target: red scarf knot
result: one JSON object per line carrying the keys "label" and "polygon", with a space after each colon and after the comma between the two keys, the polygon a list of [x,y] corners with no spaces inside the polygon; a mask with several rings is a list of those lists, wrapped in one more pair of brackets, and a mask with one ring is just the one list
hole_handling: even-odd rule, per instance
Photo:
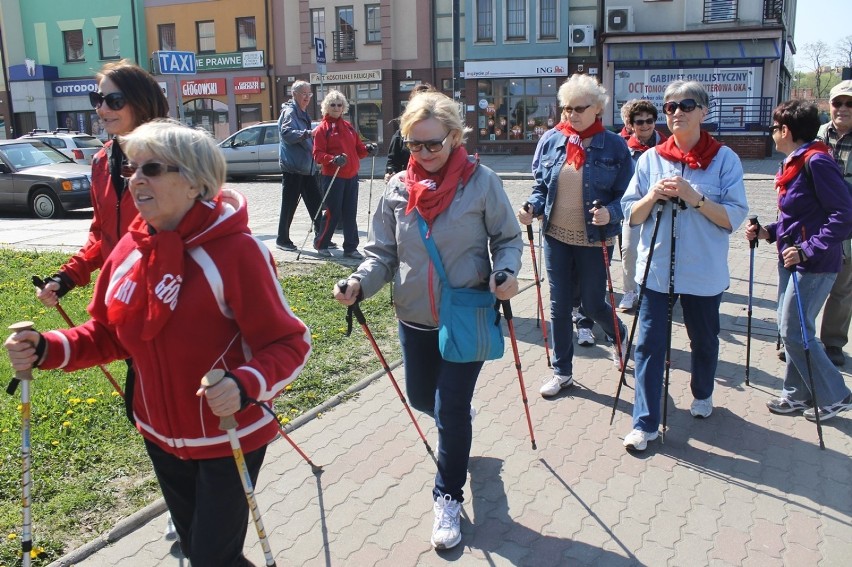
{"label": "red scarf knot", "polygon": [[561,132],[567,137],[566,150],[566,163],[572,163],[577,171],[581,170],[585,162],[585,150],[582,141],[604,131],[605,129],[600,119],[596,119],[592,125],[586,129],[578,132],[572,127],[568,121],[562,121],[554,127]]}
{"label": "red scarf knot", "polygon": [[416,208],[430,227],[437,216],[449,206],[455,195],[458,187],[466,184],[478,164],[478,157],[472,162],[468,159],[468,155],[464,147],[460,146],[453,149],[445,164],[439,171],[431,173],[426,170],[412,157],[410,157],[404,181],[409,194],[408,202],[405,213],[409,214]]}
{"label": "red scarf knot", "polygon": [[820,141],[816,141],[803,146],[804,150],[795,155],[788,156],[784,161],[776,174],[775,181],[780,206],[780,200],[786,193],[788,184],[796,178],[804,167],[806,162],[814,155],[821,153],[831,156],[831,150],[827,145]]}
{"label": "red scarf knot", "polygon": [[705,131],[701,130],[700,137],[698,143],[691,149],[685,153],[676,145],[674,136],[667,139],[663,144],[656,146],[657,153],[667,160],[684,164],[691,169],[701,169],[706,170],[722,146],[723,145]]}

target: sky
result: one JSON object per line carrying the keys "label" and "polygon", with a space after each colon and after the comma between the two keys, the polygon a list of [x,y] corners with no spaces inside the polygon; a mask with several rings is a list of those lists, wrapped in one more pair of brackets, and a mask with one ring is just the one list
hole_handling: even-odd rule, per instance
{"label": "sky", "polygon": [[849,24],[852,19],[852,0],[798,0],[794,40],[798,53],[802,50],[806,43],[813,43],[822,40],[831,48],[841,39],[852,34],[852,29]]}

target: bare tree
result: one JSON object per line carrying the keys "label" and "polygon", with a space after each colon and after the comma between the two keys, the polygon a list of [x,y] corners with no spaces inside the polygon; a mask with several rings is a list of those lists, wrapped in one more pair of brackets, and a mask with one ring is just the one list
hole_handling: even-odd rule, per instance
{"label": "bare tree", "polygon": [[815,83],[814,96],[818,99],[825,98],[835,75],[836,71],[830,60],[829,47],[823,40],[818,42],[805,44],[802,51],[807,61],[810,65],[809,69],[813,72]]}
{"label": "bare tree", "polygon": [[835,46],[835,53],[837,57],[837,65],[840,67],[847,67],[852,68],[852,35],[849,35],[839,40]]}

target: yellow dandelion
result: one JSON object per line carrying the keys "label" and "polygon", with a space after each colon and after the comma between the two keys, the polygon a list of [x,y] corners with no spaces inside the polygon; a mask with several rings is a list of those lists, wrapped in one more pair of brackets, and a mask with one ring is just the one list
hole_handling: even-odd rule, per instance
{"label": "yellow dandelion", "polygon": [[282,425],[285,425],[289,423],[290,421],[290,419],[286,417],[281,417],[280,420],[279,420]]}
{"label": "yellow dandelion", "polygon": [[68,402],[73,405],[76,405],[82,402],[82,399],[80,398],[69,398]]}
{"label": "yellow dandelion", "polygon": [[66,395],[70,394],[72,390],[70,389],[72,388],[69,388],[64,391],[64,395]]}
{"label": "yellow dandelion", "polygon": [[62,427],[67,428],[71,427],[71,422],[69,421],[65,421],[62,423]]}
{"label": "yellow dandelion", "polygon": [[119,397],[120,395],[117,391],[113,391],[112,393],[111,391],[111,396],[114,397]]}
{"label": "yellow dandelion", "polygon": [[295,408],[291,408],[290,412],[294,414],[298,413],[299,410]]}
{"label": "yellow dandelion", "polygon": [[65,414],[68,415],[73,415],[74,413],[74,411],[70,409],[68,409]]}
{"label": "yellow dandelion", "polygon": [[22,404],[18,404],[17,406],[17,410],[20,411],[22,408],[23,407]]}
{"label": "yellow dandelion", "polygon": [[1,431],[4,433],[8,433],[9,431],[9,429],[7,428],[5,428]]}
{"label": "yellow dandelion", "polygon": [[285,390],[288,391],[292,390],[292,386],[291,384],[287,384],[289,385],[285,386]]}
{"label": "yellow dandelion", "polygon": [[54,446],[58,446],[60,442],[58,440],[54,440],[50,443]]}
{"label": "yellow dandelion", "polygon": [[42,547],[33,547],[30,552],[30,555],[32,559],[36,559],[43,555],[45,553],[45,549]]}
{"label": "yellow dandelion", "polygon": [[86,399],[86,403],[90,405],[97,403],[97,399],[95,398],[91,398],[91,397]]}
{"label": "yellow dandelion", "polygon": [[12,540],[17,539],[18,535],[17,533],[10,533],[7,535],[7,539]]}

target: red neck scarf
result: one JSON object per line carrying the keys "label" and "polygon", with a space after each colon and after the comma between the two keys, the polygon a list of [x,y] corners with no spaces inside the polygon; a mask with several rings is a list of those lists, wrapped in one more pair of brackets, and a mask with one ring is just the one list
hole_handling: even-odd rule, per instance
{"label": "red neck scarf", "polygon": [[473,163],[468,159],[468,155],[464,147],[459,146],[452,151],[446,163],[438,172],[432,173],[425,170],[413,157],[409,159],[405,182],[409,195],[406,214],[410,214],[415,208],[430,226],[438,215],[444,211],[452,201],[459,186],[466,184],[478,163],[478,156]]}
{"label": "red neck scarf", "polygon": [[706,170],[722,146],[722,144],[716,140],[708,133],[702,129],[698,143],[688,152],[684,154],[680,148],[676,145],[674,136],[667,139],[663,144],[656,146],[656,151],[664,158],[670,161],[682,163],[686,165],[691,169],[701,169]]}
{"label": "red neck scarf", "polygon": [[632,136],[631,132],[628,130],[626,126],[624,126],[619,133],[619,134],[623,139],[627,140],[631,138]]}
{"label": "red neck scarf", "polygon": [[585,150],[583,146],[582,141],[604,131],[605,129],[600,119],[596,119],[592,125],[586,129],[579,132],[574,129],[568,121],[562,121],[557,124],[555,128],[564,134],[568,139],[566,145],[566,163],[572,163],[577,170],[581,170],[585,161]]}
{"label": "red neck scarf", "polygon": [[811,143],[805,150],[798,154],[785,159],[775,177],[776,189],[779,199],[786,193],[788,184],[798,176],[808,160],[814,155],[820,153],[831,155],[831,150],[827,145],[820,141],[816,141]]}
{"label": "red neck scarf", "polygon": [[142,218],[138,217],[128,230],[142,256],[129,269],[126,274],[114,273],[118,280],[113,284],[107,298],[107,314],[109,322],[114,325],[128,321],[132,317],[141,317],[143,322],[141,338],[150,341],[165,325],[177,305],[183,277],[184,263],[184,253],[187,243],[210,227],[220,216],[222,205],[218,197],[214,202],[196,202],[173,231],[154,232]]}
{"label": "red neck scarf", "polygon": [[635,134],[630,136],[627,140],[627,144],[630,149],[636,151],[643,153],[652,147],[656,146],[657,138],[659,135],[659,142],[663,142],[667,139],[664,135],[654,131],[649,141],[654,141],[655,143],[649,146],[642,142]]}

